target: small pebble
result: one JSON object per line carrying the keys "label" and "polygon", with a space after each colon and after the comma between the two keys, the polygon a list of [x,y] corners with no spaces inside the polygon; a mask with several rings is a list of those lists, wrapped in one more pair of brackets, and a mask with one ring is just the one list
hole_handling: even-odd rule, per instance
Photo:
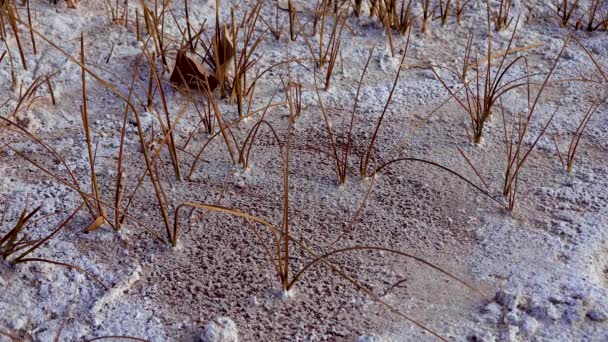
{"label": "small pebble", "polygon": [[594,308],[594,309],[589,310],[586,315],[591,321],[598,322],[603,322],[607,320],[608,318],[608,314],[604,311],[603,310]]}
{"label": "small pebble", "polygon": [[215,319],[206,326],[204,331],[200,337],[202,342],[238,342],[238,332],[237,327],[233,320],[227,317],[220,317]]}

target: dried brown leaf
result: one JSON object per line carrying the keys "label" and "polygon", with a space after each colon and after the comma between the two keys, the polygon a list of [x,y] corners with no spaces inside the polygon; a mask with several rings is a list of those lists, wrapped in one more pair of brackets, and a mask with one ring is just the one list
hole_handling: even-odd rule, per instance
{"label": "dried brown leaf", "polygon": [[105,219],[103,216],[99,216],[96,220],[89,225],[85,230],[86,233],[89,233],[94,231],[98,229],[105,223]]}
{"label": "dried brown leaf", "polygon": [[184,50],[179,50],[177,55],[174,69],[170,77],[170,81],[176,83],[181,84],[185,81],[187,85],[195,89],[199,89],[199,81],[201,84],[201,90],[206,81],[209,85],[210,90],[214,90],[218,84],[216,77],[209,72],[198,62],[195,59],[188,56]]}

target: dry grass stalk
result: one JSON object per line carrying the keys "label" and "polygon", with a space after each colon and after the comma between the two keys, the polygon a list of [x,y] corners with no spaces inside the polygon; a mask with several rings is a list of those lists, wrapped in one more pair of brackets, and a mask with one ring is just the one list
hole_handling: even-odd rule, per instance
{"label": "dry grass stalk", "polygon": [[204,60],[211,68],[218,82],[218,86],[220,90],[220,94],[222,98],[226,96],[226,91],[229,86],[231,74],[230,74],[234,69],[235,46],[231,28],[226,25],[221,25],[219,19],[219,0],[216,0],[216,11],[215,30],[210,44],[202,46],[207,51]]}
{"label": "dry grass stalk", "polygon": [[462,19],[462,15],[464,14],[464,10],[466,7],[466,5],[472,0],[456,0],[454,12],[455,12],[456,19],[458,24],[460,24]]}
{"label": "dry grass stalk", "polygon": [[295,24],[295,22],[296,10],[291,1],[292,0],[288,0],[289,21],[290,37],[292,41],[296,41],[298,35],[294,28]]}
{"label": "dry grass stalk", "polygon": [[[91,185],[91,191],[94,196],[97,210],[96,215],[97,213],[96,223],[101,217],[102,224],[105,216],[103,208],[100,202],[101,198],[100,190],[98,185],[95,167],[95,162],[92,144],[92,140],[89,121],[87,100],[86,91],[87,93],[86,82],[86,73],[83,67],[82,70],[82,97],[81,116],[86,139],[86,142],[89,160]],[[81,32],[80,43],[80,60],[82,65],[85,65],[84,34]]]}
{"label": "dry grass stalk", "polygon": [[14,227],[0,239],[0,257],[5,261],[9,256],[38,242],[37,240],[29,241],[26,236],[20,237],[21,232],[25,230],[33,218],[42,207],[42,204],[30,212],[25,208],[23,209],[19,218]]}
{"label": "dry grass stalk", "polygon": [[[124,221],[124,216],[121,215],[119,210],[126,186],[123,183],[123,178],[124,174],[123,168],[124,148],[127,124],[127,119],[129,111],[129,106],[125,104],[125,109],[123,113],[120,141],[117,164],[114,203],[114,228],[119,230]],[[137,71],[139,68],[143,59],[143,53],[138,59],[136,67],[133,73],[131,84],[127,101],[131,101],[135,86],[135,81],[137,78]],[[149,42],[149,38],[144,45],[143,49],[145,50]]]}
{"label": "dry grass stalk", "polygon": [[[145,22],[148,34],[152,36],[155,44],[156,54],[161,57],[164,66],[168,65],[166,57],[166,50],[164,44],[164,37],[162,33],[164,29],[164,23],[165,13],[171,0],[163,0],[163,1],[160,13],[158,13],[158,8],[155,4],[154,13],[149,9],[143,0],[141,0],[141,5],[143,9],[144,20]],[[160,32],[158,31],[160,26]]]}
{"label": "dry grass stalk", "polygon": [[50,77],[47,77],[46,80],[47,87],[49,91],[49,94],[51,98],[52,104],[54,105],[58,104],[56,102],[56,98],[55,98],[53,89],[52,84],[50,80]]}
{"label": "dry grass stalk", "polygon": [[362,9],[363,1],[367,1],[365,0],[353,0],[353,6],[354,12],[356,17],[360,17],[362,13]]}
{"label": "dry grass stalk", "polygon": [[[498,5],[498,9],[491,12],[492,16],[495,26],[495,31],[502,31],[508,28],[513,19],[510,13],[512,6],[512,0],[500,0]],[[489,1],[486,6],[489,8]]]}
{"label": "dry grass stalk", "polygon": [[234,143],[238,151],[240,149],[238,142],[231,129],[231,126],[241,121],[246,117],[242,117],[232,123],[227,122],[221,112],[218,104],[215,100],[211,91],[207,84],[202,84],[202,86],[206,92],[207,98],[213,109],[215,118],[219,127],[219,131],[209,138],[196,155],[189,172],[188,176],[188,180],[191,180],[199,160],[200,160],[205,149],[212,140],[219,135],[221,135],[224,141],[233,164],[237,163],[233,146]]}
{"label": "dry grass stalk", "polygon": [[579,123],[569,143],[567,153],[564,155],[561,153],[558,144],[554,138],[553,140],[561,165],[567,170],[568,174],[571,174],[577,149],[579,145],[581,139],[585,131],[588,126],[589,122],[597,111],[604,103],[608,97],[604,97],[603,99],[592,102],[589,108]]}
{"label": "dry grass stalk", "polygon": [[[21,127],[2,117],[0,119],[13,126],[14,126],[19,130],[13,130],[16,132],[22,132],[27,136],[46,149],[63,165],[74,183],[67,181],[53,173],[47,168],[13,147],[9,144],[5,145],[16,154],[53,179],[57,182],[76,192],[84,199],[84,203],[88,206],[88,202],[97,200],[92,195],[82,190],[70,169],[67,166],[63,158],[47,144],[38,138],[32,135]],[[121,211],[120,213],[139,225],[142,228],[152,235],[157,240],[161,243],[165,243],[165,241],[157,234],[153,231],[148,229],[145,224],[144,224],[135,217],[129,214],[125,211]],[[100,202],[104,207],[112,209],[117,209],[105,202],[101,201]],[[95,219],[94,213],[90,210],[91,216]]]}
{"label": "dry grass stalk", "polygon": [[98,283],[107,290],[107,287],[93,274],[77,266],[71,264],[40,258],[25,258],[30,254],[46,243],[68,224],[84,206],[84,201],[63,221],[49,234],[43,238],[34,240],[28,239],[27,234],[21,234],[30,225],[34,222],[32,219],[43,206],[39,206],[30,213],[25,207],[14,227],[0,238],[0,256],[4,261],[21,251],[18,256],[11,258],[10,263],[14,264],[30,262],[42,262],[62,266],[82,272]]}
{"label": "dry grass stalk", "polygon": [[[250,165],[250,155],[256,139],[259,130],[263,124],[269,128],[278,147],[280,151],[281,155],[283,155],[283,151],[280,139],[275,129],[265,118],[269,110],[272,106],[272,101],[275,96],[277,91],[275,90],[266,107],[265,107],[261,117],[255,125],[251,129],[248,134],[239,151],[239,163],[244,170],[248,169]],[[291,114],[293,114],[294,106],[289,98],[288,99],[289,109]]]}
{"label": "dry grass stalk", "polygon": [[14,5],[8,5],[1,11],[6,13],[9,24],[13,32],[18,48],[23,68],[27,71],[27,63],[24,52],[19,35],[19,31],[17,26],[17,22],[20,21]]}
{"label": "dry grass stalk", "polygon": [[468,75],[470,60],[471,62],[471,56],[473,37],[473,32],[470,32],[467,39],[467,43],[465,48],[465,52],[462,65],[463,63],[461,78],[462,80],[466,80]]}
{"label": "dry grass stalk", "polygon": [[173,133],[169,111],[161,77],[157,71],[157,67],[153,58],[144,51],[144,55],[148,58],[149,65],[156,82],[156,89],[158,89],[160,95],[162,107],[165,117],[166,122],[159,118],[159,123],[164,134],[171,132],[169,135],[169,139],[167,143],[167,148],[168,148],[174,170],[175,177],[179,182],[181,179],[181,175],[179,159]]}
{"label": "dry grass stalk", "polygon": [[374,147],[380,127],[386,114],[387,110],[392,98],[404,65],[405,58],[406,58],[410,40],[411,32],[410,30],[407,37],[406,46],[405,44],[404,53],[398,68],[392,87],[381,114],[375,127],[374,132],[366,150],[365,154],[361,156],[359,170],[362,178],[366,178],[368,174],[369,165],[371,161]]}
{"label": "dry grass stalk", "polygon": [[[160,179],[159,164],[164,168],[164,164],[155,162],[159,159],[161,150],[166,145],[172,131],[167,131],[162,138],[159,138],[157,144],[157,140],[151,138],[149,144],[146,140],[142,143],[142,147],[153,152],[151,157],[148,156],[146,160],[151,166],[151,171],[149,168],[142,174],[132,192],[127,203],[122,211],[117,204],[114,208],[117,214],[121,214],[120,221],[121,225],[125,217],[127,217],[133,220],[132,216],[128,215],[128,210],[133,201],[137,192],[145,179],[147,175],[151,174],[150,179],[154,181],[153,185],[160,205],[164,205],[160,209],[164,219],[166,213],[165,203],[169,203],[166,195],[162,187],[162,184]],[[189,97],[179,111],[170,127],[175,127],[183,116],[193,97]],[[116,193],[118,197],[118,192],[123,190],[117,185]],[[168,240],[171,241],[170,229],[167,233]],[[136,112],[136,121],[139,121],[139,117]],[[156,235],[155,235],[161,242],[165,242]],[[153,130],[151,133],[151,137],[155,136]],[[144,153],[144,157],[149,154]],[[165,170],[165,175],[167,174]]]}
{"label": "dry grass stalk", "polygon": [[[325,28],[325,22],[328,10],[329,2],[322,0],[322,8],[320,13],[321,17],[319,36],[319,55],[318,53],[319,58],[317,64],[318,66],[323,67],[325,63],[323,56],[324,43],[323,43]],[[316,25],[314,25],[313,29],[316,33]],[[334,27],[336,27],[336,22],[335,20]],[[315,20],[315,24],[317,21]],[[316,20],[316,14],[315,15]]]}
{"label": "dry grass stalk", "polygon": [[[71,180],[71,183],[64,181],[67,186],[77,191],[81,196],[88,209],[91,216],[94,220],[96,216],[93,211],[88,202],[89,195],[84,193],[76,177],[67,164],[64,158],[63,158],[48,144],[18,124],[4,117],[0,117],[0,120],[6,124],[5,128],[24,136],[41,146],[52,155],[52,157],[60,163]],[[7,146],[11,149],[14,149],[9,145]]]}
{"label": "dry grass stalk", "polygon": [[533,101],[530,101],[530,80],[528,75],[527,87],[528,101],[528,109],[526,114],[520,113],[513,121],[511,131],[508,132],[504,110],[502,110],[504,133],[504,138],[507,149],[507,161],[503,189],[503,194],[507,200],[509,212],[514,211],[517,196],[519,176],[522,169],[531,153],[546,130],[552,121],[558,109],[556,109],[549,119],[536,136],[528,148],[524,147],[526,139],[529,135],[529,127],[542,94],[555,70],[559,60],[568,44],[569,39],[567,39],[556,58],[544,81],[540,87]]}
{"label": "dry grass stalk", "polygon": [[14,118],[23,110],[29,110],[35,101],[43,96],[37,96],[37,91],[42,85],[46,84],[49,89],[49,93],[51,97],[53,104],[55,104],[54,95],[52,89],[50,86],[50,78],[54,76],[57,73],[54,73],[46,76],[39,76],[34,79],[31,84],[24,89],[24,85],[25,84],[21,83],[20,88],[19,98],[17,103],[11,114],[8,115],[7,118]]}
{"label": "dry grass stalk", "polygon": [[117,340],[115,339],[122,340],[126,340],[144,342],[149,342],[149,340],[141,338],[131,336],[123,335],[103,335],[105,336],[94,337],[96,338],[85,339],[82,341],[86,342],[90,342],[107,339],[110,340]]}
{"label": "dry grass stalk", "polygon": [[422,0],[422,10],[421,29],[422,33],[426,33],[428,29],[428,21],[431,17],[432,19],[433,12],[433,8],[432,10],[430,0]]}
{"label": "dry grass stalk", "polygon": [[14,334],[9,331],[6,331],[0,330],[0,335],[7,337],[12,342],[20,342],[24,339],[23,338],[22,336],[17,336],[16,333]]}
{"label": "dry grass stalk", "polygon": [[[150,65],[148,79],[147,101],[146,107],[146,111],[151,111],[154,103],[155,85],[154,79],[155,81],[154,72],[151,66]],[[156,58],[155,57],[154,53],[152,53],[152,59]]]}
{"label": "dry grass stalk", "polygon": [[[27,16],[29,27],[33,27],[31,16],[30,5],[30,0],[25,0],[27,12]],[[35,37],[32,31],[30,29],[30,37],[32,45],[32,48],[35,55],[37,54],[36,44],[35,41]]]}
{"label": "dry grass stalk", "polygon": [[[574,40],[583,50],[585,53],[590,59],[596,68],[596,69],[598,73],[602,78],[604,83],[608,83],[608,74],[593,55],[585,46],[576,36],[577,35],[571,35],[570,38]],[[602,82],[601,80],[600,83]]]}
{"label": "dry grass stalk", "polygon": [[136,16],[135,26],[136,30],[136,39],[137,41],[141,41],[140,27],[139,10],[139,9],[136,8],[135,14]]}
{"label": "dry grass stalk", "polygon": [[129,15],[128,17],[129,11],[129,0],[125,0],[125,4],[123,14],[123,23],[124,27],[128,27],[128,21]]}
{"label": "dry grass stalk", "polygon": [[290,108],[296,118],[300,117],[302,112],[302,85],[298,77],[298,81],[294,81],[290,80],[287,86],[287,90],[286,94]]}
{"label": "dry grass stalk", "polygon": [[591,0],[590,6],[586,13],[587,13],[587,22],[586,29],[588,32],[592,32],[602,27],[606,30],[608,23],[608,13],[603,13],[603,16],[600,17],[601,13],[600,14],[601,9],[600,5],[606,2],[603,0]]}
{"label": "dry grass stalk", "polygon": [[215,130],[214,127],[215,116],[213,114],[213,112],[210,101],[204,101],[203,109],[204,115],[201,119],[205,127],[207,133],[212,135]]}
{"label": "dry grass stalk", "polygon": [[386,34],[388,38],[389,45],[391,52],[391,56],[393,57],[395,56],[395,52],[392,35],[392,31],[394,14],[384,3],[384,0],[380,0],[380,4],[381,4],[378,16],[384,27]]}
{"label": "dry grass stalk", "polygon": [[5,9],[8,5],[8,2],[4,3],[4,2],[0,4],[0,38],[1,40],[6,41],[7,39],[7,35],[5,27],[4,18],[5,12],[4,14]]}
{"label": "dry grass stalk", "polygon": [[329,90],[330,86],[331,77],[337,60],[338,55],[340,51],[343,30],[346,22],[346,18],[342,18],[340,14],[335,21],[334,28],[330,37],[328,48],[322,60],[328,61],[325,80],[325,90]]}
{"label": "dry grass stalk", "polygon": [[[244,15],[244,19],[238,27],[233,23],[232,27],[233,31],[232,36],[232,42],[234,46],[235,54],[235,59],[233,58],[232,66],[234,70],[231,95],[231,99],[235,99],[238,107],[239,116],[243,116],[244,112],[243,99],[247,97],[253,84],[254,84],[256,79],[249,86],[247,77],[249,70],[258,62],[254,57],[257,49],[264,39],[267,31],[263,31],[254,41],[254,34],[256,30],[257,20],[262,18],[260,14],[263,2],[259,0],[254,7],[249,12]],[[238,47],[239,37],[241,37],[242,45],[239,52]]]}
{"label": "dry grass stalk", "polygon": [[438,6],[440,11],[439,16],[439,17],[441,21],[441,26],[444,27],[447,23],[447,21],[449,13],[450,3],[451,5],[451,0],[445,0],[445,4],[444,5],[444,0],[440,0],[439,4]]}
{"label": "dry grass stalk", "polygon": [[556,13],[560,18],[562,27],[565,27],[569,25],[569,22],[572,16],[578,8],[579,0],[570,1],[568,0],[563,0],[560,5],[559,1],[556,5]]}
{"label": "dry grass stalk", "polygon": [[[325,0],[317,0],[314,11],[313,12],[313,16],[312,31],[311,36],[315,36],[317,34],[317,30],[319,25],[319,20],[325,21],[323,16],[326,12],[326,11],[323,7],[327,6],[326,5]],[[322,22],[321,25],[324,25],[324,22]]]}
{"label": "dry grass stalk", "polygon": [[398,17],[396,17],[394,26],[396,26],[397,30],[404,36],[411,28],[414,22],[414,18],[412,15],[412,6],[413,0],[408,0],[406,5],[405,0],[402,0],[400,13]]}
{"label": "dry grass stalk", "polygon": [[278,4],[275,4],[275,22],[274,27],[265,19],[261,16],[260,15],[260,19],[262,22],[273,35],[275,39],[275,40],[279,40],[281,35],[282,29],[282,28],[279,24],[279,9]]}

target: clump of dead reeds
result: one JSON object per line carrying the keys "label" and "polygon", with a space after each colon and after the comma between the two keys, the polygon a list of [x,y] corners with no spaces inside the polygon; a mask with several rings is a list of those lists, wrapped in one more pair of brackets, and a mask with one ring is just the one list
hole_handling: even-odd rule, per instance
{"label": "clump of dead reeds", "polygon": [[[353,143],[352,135],[360,94],[361,87],[375,48],[375,47],[370,50],[367,60],[365,64],[357,87],[357,91],[355,96],[353,108],[347,130],[345,126],[342,130],[344,136],[336,137],[344,142],[339,144],[335,136],[328,113],[324,105],[315,80],[315,87],[320,110],[324,120],[328,136],[332,150],[332,155],[335,161],[335,170],[338,184],[340,185],[345,183],[349,167],[349,159],[352,152],[354,141]],[[345,123],[343,119],[343,126]]]}
{"label": "clump of dead reeds", "polygon": [[[17,8],[13,1],[5,1],[0,8],[0,31],[2,40],[5,41],[5,45],[10,54],[10,48],[6,41],[8,37],[4,22],[6,21],[11,30],[17,46],[21,62],[23,69],[27,71],[28,69],[27,59],[25,55],[25,51],[21,41],[18,24],[20,20]],[[36,50],[35,45],[34,34],[31,35],[33,49]],[[29,14],[27,19],[31,21],[31,17]],[[29,27],[33,27],[30,24]]]}
{"label": "clump of dead reeds", "polygon": [[587,18],[587,24],[585,28],[587,32],[592,32],[600,28],[607,30],[608,28],[608,13],[604,7],[603,11],[601,7],[606,1],[598,0],[591,0],[590,7],[586,10]]}
{"label": "clump of dead reeds", "polygon": [[[26,208],[23,209],[15,225],[6,233],[0,236],[0,258],[7,260],[13,265],[22,263],[35,262],[39,262],[61,266],[76,270],[83,273],[106,289],[108,289],[106,285],[102,282],[92,273],[72,264],[52,260],[44,258],[27,257],[32,253],[45,244],[64,228],[76,215],[84,206],[83,202],[64,220],[50,233],[43,238],[37,239],[30,239],[25,232],[30,225],[45,218],[45,216],[34,219],[42,207],[42,204],[31,211]],[[0,220],[0,227],[4,220],[5,211],[2,216],[2,220]]]}
{"label": "clump of dead reeds", "polygon": [[[433,67],[431,70],[444,86],[444,87],[463,109],[468,114],[470,131],[466,130],[469,140],[477,144],[481,142],[486,121],[491,117],[494,108],[501,96],[514,89],[526,85],[521,79],[505,80],[510,70],[518,61],[523,61],[523,57],[518,57],[510,61],[507,60],[508,55],[513,52],[512,48],[517,26],[517,22],[509,40],[506,50],[496,55],[492,49],[492,38],[489,19],[487,29],[488,35],[486,49],[482,60],[478,57],[474,58],[475,63],[471,64],[470,60],[472,55],[472,33],[468,38],[461,72],[445,67],[436,67],[448,71],[456,76],[464,92],[464,99],[457,95],[460,90],[454,91]],[[497,57],[501,58],[497,67],[493,67],[493,60]],[[467,79],[468,73],[472,68],[474,73],[472,77]]]}
{"label": "clump of dead reeds", "polygon": [[585,30],[589,32],[600,30],[608,31],[608,10],[604,7],[602,9],[603,3],[601,0],[590,0],[589,5],[586,9],[583,4],[578,0],[564,0],[556,2],[554,11],[559,18],[561,26],[564,27],[570,26],[577,30]]}

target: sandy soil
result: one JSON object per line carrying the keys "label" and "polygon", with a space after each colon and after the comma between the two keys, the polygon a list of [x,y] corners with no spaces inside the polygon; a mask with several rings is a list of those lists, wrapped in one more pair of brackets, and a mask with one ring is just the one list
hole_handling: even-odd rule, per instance
{"label": "sandy soil", "polygon": [[[301,79],[303,111],[294,124],[289,171],[291,235],[319,254],[352,246],[377,246],[403,251],[443,268],[483,292],[483,296],[449,277],[412,259],[382,251],[358,251],[332,256],[328,260],[380,300],[382,304],[325,265],[317,264],[304,274],[288,297],[282,293],[278,277],[260,241],[272,244],[272,237],[259,227],[230,215],[200,210],[182,210],[178,247],[158,242],[149,231],[166,237],[152,184],[146,179],[128,211],[139,221],[128,219],[119,232],[105,226],[89,234],[82,232],[92,221],[86,210],[80,210],[67,226],[31,256],[76,265],[97,277],[107,290],[78,270],[37,262],[12,265],[10,257],[0,263],[0,330],[25,340],[42,341],[76,341],[121,334],[153,341],[198,341],[205,333],[210,341],[236,340],[253,341],[432,341],[438,339],[391,310],[397,310],[451,341],[608,341],[608,106],[603,104],[590,122],[580,144],[571,175],[559,163],[553,138],[563,151],[590,103],[608,91],[595,65],[577,43],[569,43],[541,99],[530,128],[530,137],[539,132],[557,107],[556,115],[522,171],[516,207],[512,213],[446,171],[424,163],[394,163],[375,178],[361,215],[338,243],[331,243],[344,232],[366,196],[371,180],[359,178],[358,166],[388,97],[407,39],[394,32],[395,57],[391,56],[384,30],[374,19],[350,17],[342,41],[341,56],[328,91],[319,90],[335,132],[341,132],[344,117],[350,118],[357,85],[370,48],[376,47],[363,85],[353,133],[354,152],[346,184],[337,185],[330,144],[316,94],[311,61],[275,68],[260,79],[251,106],[256,109],[286,100],[280,77]],[[485,1],[472,1],[459,25],[451,17],[446,27],[433,20],[423,35],[417,22],[412,31],[406,62],[375,144],[375,165],[403,156],[432,160],[482,184],[458,151],[459,147],[469,158],[500,202],[506,159],[501,116],[492,115],[482,145],[471,145],[466,136],[467,114],[452,100],[424,119],[450,96],[432,70],[413,66],[430,63],[459,69],[469,32],[474,32],[473,49],[485,50]],[[216,204],[246,212],[281,226],[283,211],[283,174],[279,147],[268,129],[262,129],[253,149],[250,169],[234,166],[221,139],[213,140],[189,180],[175,181],[167,148],[163,150],[160,172],[172,219],[176,207],[185,200]],[[27,71],[20,65],[14,38],[9,39],[18,80],[27,87],[36,77],[58,72],[52,79],[57,104],[53,106],[44,86],[39,91],[40,98],[11,118],[54,148],[64,159],[84,189],[90,189],[89,163],[80,114],[81,96],[80,67],[47,43],[37,38],[38,54],[33,54],[25,27],[20,34],[30,66]],[[126,97],[142,43],[137,41],[133,21],[126,27],[110,23],[105,3],[83,0],[78,9],[32,0],[33,26],[74,57],[78,56],[80,32],[85,34],[87,65]],[[67,172],[47,150],[4,125],[0,134],[0,146],[10,142],[13,149],[0,147],[0,203],[5,213],[0,230],[3,236],[15,225],[23,209],[43,206],[37,217],[51,215],[27,227],[30,238],[45,237],[83,202],[77,193],[20,156],[27,156],[63,179]],[[602,30],[591,33],[561,27],[551,5],[535,1],[513,1],[513,17],[520,16],[514,47],[542,44],[509,57],[527,56],[536,83],[542,82],[568,35],[574,32],[604,70],[608,70],[608,35]],[[97,176],[104,200],[113,203],[124,101],[89,76],[88,106],[96,153]],[[287,12],[279,12],[284,31],[278,40],[268,33],[256,52],[256,71],[292,57],[311,57],[303,38],[289,40]],[[179,152],[182,169],[188,173],[195,155],[211,136],[202,130],[192,104],[174,129],[178,146],[183,146],[195,129],[187,148]],[[145,169],[134,117],[129,115],[125,147],[126,193],[130,195]],[[11,87],[11,68],[6,58],[0,65],[0,90],[1,116],[11,116],[19,99],[19,90]],[[215,22],[215,2],[196,0],[189,7],[193,27]],[[284,145],[289,123],[288,106],[280,105],[265,113]],[[502,97],[509,118],[527,105],[521,88]],[[163,85],[173,119],[187,99],[168,84]],[[294,243],[290,252],[292,275],[311,259],[311,255]],[[228,20],[232,4],[238,19],[253,1],[222,1],[220,17]],[[146,135],[162,139],[156,113],[141,113]],[[515,22],[505,32],[493,34],[494,51],[505,50]],[[238,118],[237,106],[217,96],[223,115],[230,121]],[[302,21],[310,23],[314,1],[295,1]],[[261,114],[232,128],[242,142]],[[136,95],[145,99],[149,65],[140,69]],[[181,26],[185,22],[182,2],[169,5]],[[172,18],[167,18],[165,32],[169,38],[180,34]],[[274,21],[274,2],[267,1],[260,15]],[[438,71],[453,89],[458,86],[454,76]],[[131,19],[141,5],[130,3]],[[512,75],[523,75],[524,69],[517,67]],[[256,36],[267,28],[260,23]],[[173,63],[175,45],[168,60]],[[319,36],[306,38],[317,43]]]}

